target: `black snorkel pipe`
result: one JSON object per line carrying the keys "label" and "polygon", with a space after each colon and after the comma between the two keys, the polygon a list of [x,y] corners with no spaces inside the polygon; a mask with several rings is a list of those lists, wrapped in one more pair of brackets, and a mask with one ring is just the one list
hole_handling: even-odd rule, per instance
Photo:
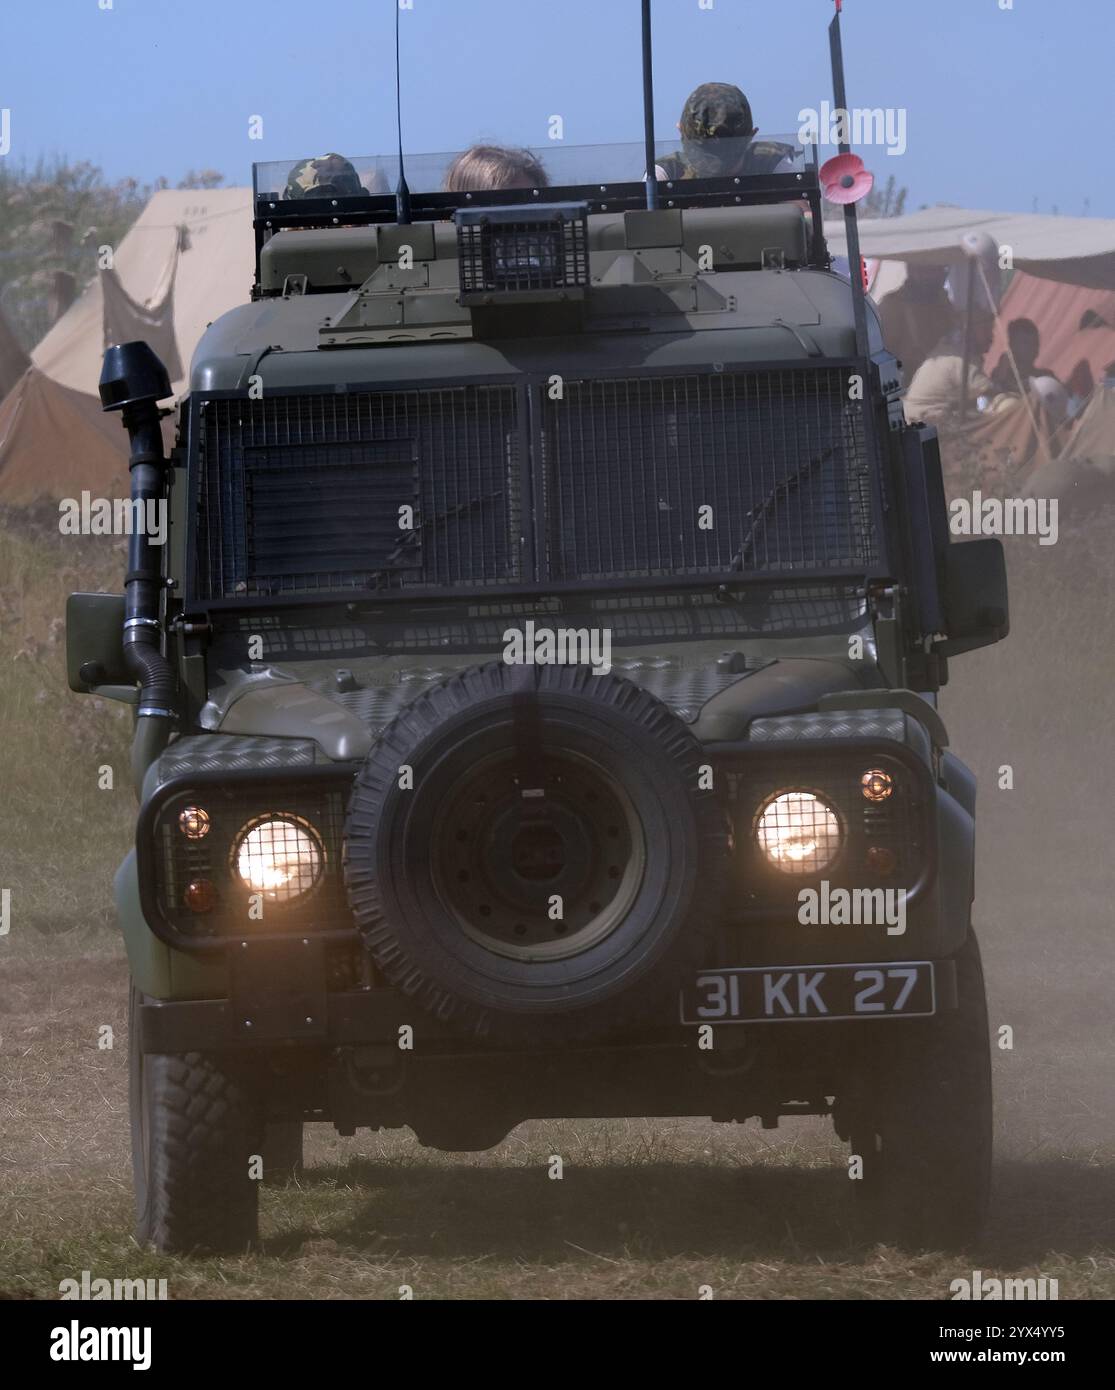
{"label": "black snorkel pipe", "polygon": [[133,510],[125,588],[123,651],[125,666],[140,686],[132,764],[138,794],[147,768],[167,744],[176,717],[175,702],[176,683],[173,669],[163,653],[160,602],[163,580],[160,547],[153,544],[146,523],[148,503],[165,504],[167,462],[163,445],[159,401],[172,395],[167,370],[148,344],[139,340],[106,349],[98,391],[104,412],[119,411],[130,441],[130,494]]}

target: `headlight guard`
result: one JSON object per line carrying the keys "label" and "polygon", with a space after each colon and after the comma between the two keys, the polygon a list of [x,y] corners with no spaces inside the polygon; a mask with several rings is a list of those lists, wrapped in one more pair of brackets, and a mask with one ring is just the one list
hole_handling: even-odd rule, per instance
{"label": "headlight guard", "polygon": [[190,951],[224,949],[235,939],[264,940],[300,932],[321,939],[352,940],[355,935],[341,873],[342,828],[355,770],[343,764],[231,774],[226,771],[189,772],[162,785],[142,808],[137,825],[137,857],[141,905],[152,930],[169,945]]}

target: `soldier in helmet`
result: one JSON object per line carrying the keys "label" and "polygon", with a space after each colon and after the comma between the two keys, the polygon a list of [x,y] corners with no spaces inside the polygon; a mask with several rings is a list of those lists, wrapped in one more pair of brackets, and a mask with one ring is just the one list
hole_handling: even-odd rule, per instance
{"label": "soldier in helmet", "polygon": [[723,83],[706,83],[695,89],[687,98],[678,126],[682,139],[682,150],[659,161],[656,167],[658,177],[669,180],[724,177],[792,171],[793,146],[771,141],[755,141],[756,130],[748,97],[736,86]]}
{"label": "soldier in helmet", "polygon": [[336,153],[330,153],[322,156],[302,160],[291,169],[284,192],[284,199],[317,198],[360,195],[366,192],[354,167],[348,160]]}

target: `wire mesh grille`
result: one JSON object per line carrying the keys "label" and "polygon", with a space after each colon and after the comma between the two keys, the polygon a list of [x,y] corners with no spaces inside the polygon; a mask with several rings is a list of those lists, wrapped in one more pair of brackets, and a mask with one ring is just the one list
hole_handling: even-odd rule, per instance
{"label": "wire mesh grille", "polygon": [[258,401],[213,399],[202,404],[202,452],[198,490],[198,595],[203,598],[249,597],[355,589],[371,590],[415,584],[498,583],[518,579],[520,519],[517,392],[511,387],[473,387],[400,392],[266,397]]}
{"label": "wire mesh grille", "polygon": [[753,767],[728,769],[729,796],[744,890],[752,905],[793,900],[801,887],[825,879],[834,887],[913,889],[924,871],[929,850],[928,799],[922,780],[900,760],[869,750],[858,756],[842,751],[838,756],[816,749],[780,756],[776,764],[764,759]]}
{"label": "wire mesh grille", "polygon": [[200,938],[237,934],[260,935],[289,931],[333,931],[351,928],[351,917],[343,890],[340,860],[348,785],[339,781],[318,789],[304,783],[267,781],[230,790],[210,783],[172,795],[160,809],[154,828],[157,895],[165,919],[189,937]]}
{"label": "wire mesh grille", "polygon": [[876,562],[863,403],[848,400],[847,372],[834,369],[564,382],[562,400],[544,402],[545,491],[548,519],[547,554],[555,578],[837,568],[866,569]]}
{"label": "wire mesh grille", "polygon": [[[847,400],[847,374],[838,368],[564,382],[560,400],[542,389],[535,433],[537,519],[523,508],[532,461],[519,444],[526,388],[497,386],[205,401],[201,408],[196,595],[203,599],[340,591],[500,585],[707,574],[871,570],[879,563],[873,519],[873,484],[863,403]],[[850,611],[842,596],[821,591],[814,596],[828,612],[802,612],[796,626],[844,620]],[[779,604],[817,604],[799,590],[779,597]],[[528,567],[528,530],[539,532],[535,567]],[[764,627],[781,628],[785,617],[756,615]]]}

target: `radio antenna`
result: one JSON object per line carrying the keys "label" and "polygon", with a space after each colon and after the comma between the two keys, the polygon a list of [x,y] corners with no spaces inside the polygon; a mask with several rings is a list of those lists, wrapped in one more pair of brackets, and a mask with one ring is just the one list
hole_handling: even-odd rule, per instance
{"label": "radio antenna", "polygon": [[[856,201],[849,201],[844,208],[846,243],[852,292],[857,357],[867,359],[869,346],[865,289],[860,245]],[[850,134],[851,119],[848,113],[841,30],[841,17],[844,0],[836,0],[836,12],[831,22],[829,32],[835,109],[844,134]],[[838,145],[840,155],[850,154],[850,144],[842,140]]]}
{"label": "radio antenna", "polygon": [[642,0],[642,66],[643,88],[646,200],[647,208],[653,210],[659,208],[659,194],[656,169],[655,149],[652,52],[651,0]]}
{"label": "radio antenna", "polygon": [[395,63],[396,115],[398,150],[398,179],[395,193],[396,203],[396,224],[401,225],[411,225],[410,192],[405,176],[401,119],[401,78],[400,55],[400,6],[397,0],[393,0],[395,7]]}

